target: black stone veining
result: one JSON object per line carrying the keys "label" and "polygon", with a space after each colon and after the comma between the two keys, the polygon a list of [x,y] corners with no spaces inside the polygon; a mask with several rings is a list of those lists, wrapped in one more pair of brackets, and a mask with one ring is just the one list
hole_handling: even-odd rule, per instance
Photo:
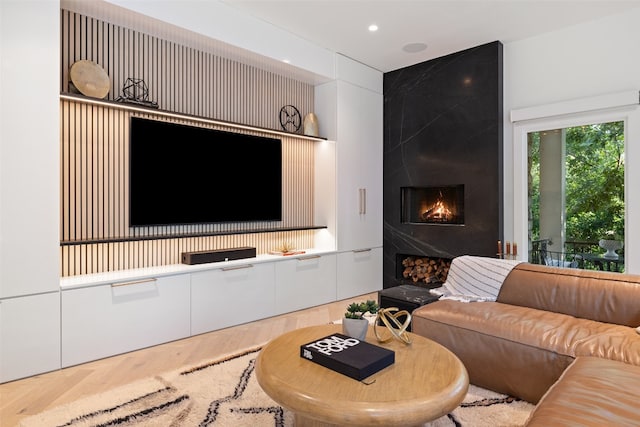
{"label": "black stone veining", "polygon": [[[396,276],[396,253],[451,258],[465,254],[485,256],[495,256],[498,240],[502,240],[503,219],[502,150],[503,138],[502,43],[494,42],[384,74],[384,158],[383,193],[384,201],[383,260],[384,288],[399,285]],[[451,186],[464,185],[465,224],[457,225],[431,224],[407,224],[401,222],[401,187]]]}

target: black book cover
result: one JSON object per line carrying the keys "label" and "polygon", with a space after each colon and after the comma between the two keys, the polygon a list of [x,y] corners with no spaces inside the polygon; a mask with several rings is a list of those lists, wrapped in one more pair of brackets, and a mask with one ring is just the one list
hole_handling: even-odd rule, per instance
{"label": "black book cover", "polygon": [[364,379],[395,362],[395,355],[394,351],[353,338],[342,334],[335,333],[300,346],[300,356],[328,368],[355,379],[360,380]]}

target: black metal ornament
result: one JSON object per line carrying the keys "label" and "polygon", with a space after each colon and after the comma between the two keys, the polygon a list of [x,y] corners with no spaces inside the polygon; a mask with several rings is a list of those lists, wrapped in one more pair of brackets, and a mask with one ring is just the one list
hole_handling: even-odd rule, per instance
{"label": "black metal ornament", "polygon": [[115,100],[119,102],[131,103],[145,106],[147,107],[158,108],[158,104],[156,102],[148,100],[149,92],[147,84],[141,79],[127,78],[122,89],[122,95]]}
{"label": "black metal ornament", "polygon": [[285,131],[292,132],[298,132],[302,124],[302,120],[301,115],[299,111],[295,106],[291,105],[286,105],[281,108],[279,115],[280,124]]}

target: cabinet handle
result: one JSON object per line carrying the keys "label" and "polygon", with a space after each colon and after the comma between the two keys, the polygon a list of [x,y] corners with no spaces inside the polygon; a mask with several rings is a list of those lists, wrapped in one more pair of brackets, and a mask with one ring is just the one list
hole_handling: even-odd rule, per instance
{"label": "cabinet handle", "polygon": [[353,253],[358,253],[369,252],[373,249],[369,248],[367,249],[365,249],[353,250]]}
{"label": "cabinet handle", "polygon": [[362,189],[363,195],[363,205],[362,214],[366,214],[366,209],[367,205],[366,198],[366,188],[364,188]]}
{"label": "cabinet handle", "polygon": [[254,266],[251,264],[247,264],[245,265],[234,266],[228,267],[224,267],[220,269],[223,271],[229,271],[243,269],[251,268]]}
{"label": "cabinet handle", "polygon": [[366,188],[360,188],[359,191],[359,214],[366,214]]}
{"label": "cabinet handle", "polygon": [[299,262],[300,261],[305,261],[320,258],[320,255],[313,255],[309,256],[297,258]]}
{"label": "cabinet handle", "polygon": [[126,282],[115,283],[111,284],[112,289],[113,288],[141,284],[146,283],[155,282],[158,280],[155,278],[150,278],[148,279],[143,279],[134,281]]}

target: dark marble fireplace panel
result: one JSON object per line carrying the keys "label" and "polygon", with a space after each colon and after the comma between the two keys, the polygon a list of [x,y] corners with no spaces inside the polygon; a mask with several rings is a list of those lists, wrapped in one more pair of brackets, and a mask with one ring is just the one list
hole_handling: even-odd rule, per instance
{"label": "dark marble fireplace panel", "polygon": [[[487,256],[495,256],[496,240],[503,240],[502,150],[503,136],[502,125],[502,43],[494,42],[384,74],[384,169],[383,180],[384,208],[383,255],[384,288],[396,286],[396,254],[412,254],[451,259],[464,254]],[[462,224],[419,224],[403,221],[402,187],[447,187],[464,186],[464,220]]]}

